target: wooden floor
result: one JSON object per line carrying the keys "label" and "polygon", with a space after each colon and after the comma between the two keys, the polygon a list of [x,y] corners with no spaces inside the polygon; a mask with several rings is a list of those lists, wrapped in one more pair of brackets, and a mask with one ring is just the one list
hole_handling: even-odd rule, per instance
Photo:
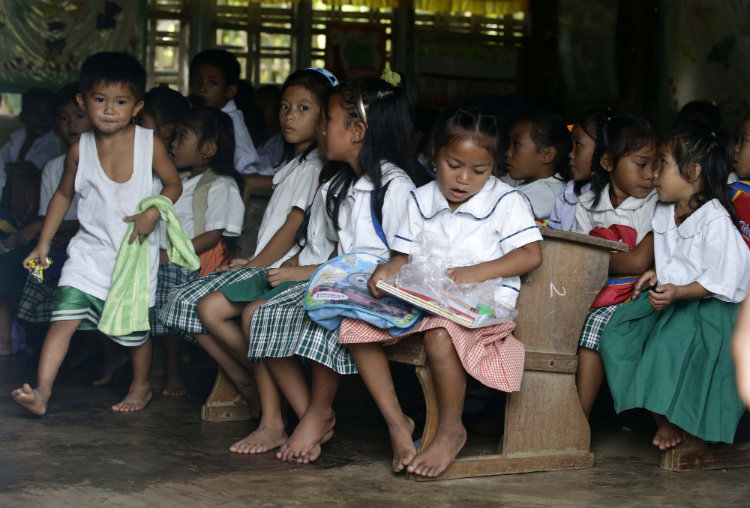
{"label": "wooden floor", "polygon": [[[640,420],[604,420],[593,429],[592,446],[597,461],[592,469],[419,483],[391,473],[389,447],[384,425],[357,377],[346,377],[336,404],[338,422],[335,435],[316,464],[306,466],[283,464],[270,455],[238,456],[227,452],[228,445],[251,431],[258,422],[207,423],[199,420],[200,406],[211,386],[215,367],[201,354],[194,351],[186,370],[189,393],[185,398],[167,398],[156,392],[146,411],[130,415],[113,414],[107,407],[121,399],[129,380],[125,374],[108,387],[94,388],[89,385],[95,373],[95,358],[77,370],[62,370],[46,417],[38,418],[25,413],[8,395],[11,389],[35,376],[36,358],[23,355],[0,358],[0,443],[0,507],[225,506],[596,506],[646,506],[747,507],[750,491],[747,468],[693,473],[672,473],[659,469],[659,454],[649,443],[652,430]],[[470,446],[477,450],[498,438],[472,433]],[[403,390],[419,389],[405,370],[399,373]],[[419,420],[421,408],[407,408]],[[477,398],[466,407],[478,404]]]}

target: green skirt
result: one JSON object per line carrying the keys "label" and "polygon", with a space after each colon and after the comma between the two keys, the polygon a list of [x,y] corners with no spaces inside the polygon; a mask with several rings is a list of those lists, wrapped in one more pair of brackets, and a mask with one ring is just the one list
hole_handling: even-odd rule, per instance
{"label": "green skirt", "polygon": [[601,338],[600,352],[617,413],[633,408],[643,408],[666,417],[673,424],[706,441],[732,443],[744,408],[737,394],[735,383],[735,372],[730,350],[730,344],[738,305],[711,298],[681,300],[660,311],[651,308],[646,291],[635,300],[620,306],[607,325]]}
{"label": "green skirt", "polygon": [[297,284],[301,281],[292,281],[284,282],[273,288],[267,281],[267,271],[263,270],[249,278],[221,287],[219,290],[227,299],[233,302],[249,302],[260,299],[268,301],[288,288]]}

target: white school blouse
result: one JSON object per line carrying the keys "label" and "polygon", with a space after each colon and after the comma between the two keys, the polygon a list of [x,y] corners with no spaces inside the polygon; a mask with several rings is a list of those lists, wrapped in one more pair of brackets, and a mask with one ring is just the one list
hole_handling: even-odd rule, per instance
{"label": "white school blouse", "polygon": [[[451,266],[467,266],[497,259],[511,251],[524,245],[543,240],[527,199],[522,193],[491,175],[483,188],[467,201],[461,204],[455,212],[450,211],[448,202],[436,181],[431,182],[410,193],[407,216],[392,246],[393,250],[410,254],[418,249],[420,240],[440,241],[441,254],[449,256]],[[520,289],[520,276],[496,279],[495,300],[514,308]]]}
{"label": "white school blouse", "polygon": [[[60,155],[61,153],[59,140],[52,130],[35,139],[35,140],[25,155],[23,160],[33,163],[37,168],[41,170],[49,160]],[[26,130],[23,128],[12,132],[10,139],[0,150],[0,157],[6,164],[18,162],[18,157],[22,146],[26,138]]]}
{"label": "white school blouse", "polygon": [[[67,250],[68,258],[63,267],[59,286],[71,286],[99,299],[105,300],[110,289],[114,266],[118,252],[129,226],[124,217],[133,215],[139,202],[152,194],[157,186],[152,170],[153,156],[153,131],[136,125],[134,144],[134,164],[132,176],[126,183],[116,183],[105,174],[99,160],[93,130],[82,134],[79,143],[79,159],[75,182],[75,192],[79,194],[78,217],[80,224],[79,230],[70,242]],[[150,291],[151,303],[155,301],[156,282],[159,263],[158,234],[151,234],[147,237],[150,248]]]}
{"label": "white school blouse", "polygon": [[326,208],[326,197],[330,186],[330,182],[326,182],[318,191],[315,195],[311,207],[306,236],[306,243],[300,252],[298,262],[299,266],[318,265],[328,260],[336,245],[330,240],[327,228],[328,224]]}
{"label": "white school blouse", "polygon": [[660,203],[656,208],[653,219],[655,266],[659,284],[686,285],[696,281],[713,294],[711,296],[723,301],[737,303],[744,300],[750,280],[750,251],[732,222],[729,215],[718,200],[714,199],[702,205],[681,224],[677,226],[674,219],[674,203]]}
{"label": "white school blouse", "polygon": [[[64,170],[66,155],[62,155],[51,160],[45,165],[41,175],[39,216],[45,216],[51,199],[58,187]],[[72,200],[69,208],[63,220],[69,221],[78,219],[77,211],[79,196],[76,192]]]}
{"label": "white school blouse", "polygon": [[594,208],[593,203],[595,197],[592,190],[581,196],[575,210],[575,218],[572,231],[588,235],[594,227],[603,227],[607,228],[613,225],[629,226],[637,232],[636,245],[652,230],[651,221],[658,198],[655,188],[644,198],[629,197],[615,209],[612,204],[609,195],[609,184],[607,184],[602,191],[599,203]]}
{"label": "white school blouse", "polygon": [[566,182],[562,180],[559,174],[555,175],[529,183],[517,185],[516,189],[524,193],[529,199],[533,208],[534,216],[545,221],[550,217],[556,197],[564,190]]}
{"label": "white school blouse", "polygon": [[563,191],[556,197],[551,215],[548,220],[549,227],[567,231],[571,231],[574,221],[576,204],[579,202],[580,196],[589,191],[591,187],[591,182],[587,183],[582,187],[579,196],[575,192],[575,180],[570,180],[566,185]]}
{"label": "white school blouse", "polygon": [[228,114],[232,120],[235,140],[234,164],[237,171],[242,174],[251,174],[260,173],[259,160],[258,154],[247,129],[242,111],[238,109],[234,101],[231,98],[220,110]]}
{"label": "white school blouse", "polygon": [[388,259],[401,223],[406,216],[409,192],[415,189],[414,183],[404,170],[390,163],[385,162],[381,165],[382,185],[388,184],[383,200],[381,225],[389,246],[386,246],[376,232],[372,219],[371,194],[374,189],[374,183],[366,176],[360,177],[348,190],[340,206],[338,222],[341,229],[336,230],[330,218],[326,215],[329,238],[332,242],[338,242],[338,255],[356,252],[366,252]]}
{"label": "white school blouse", "polygon": [[[236,181],[228,176],[220,175],[211,184],[207,197],[207,205],[205,219],[205,231],[222,230],[222,236],[231,237],[236,237],[240,235],[244,216],[244,205]],[[193,197],[202,174],[191,177],[182,178],[183,191],[180,197],[174,204],[174,210],[180,222],[191,239],[195,237],[195,221],[193,213]],[[160,228],[160,248],[166,248],[166,228]]]}
{"label": "white school blouse", "polygon": [[[257,256],[268,244],[273,237],[286,221],[289,214],[295,206],[304,212],[308,206],[318,185],[319,177],[323,162],[320,158],[318,149],[316,148],[306,155],[305,160],[300,160],[301,156],[295,157],[273,176],[273,192],[264,213],[259,230],[256,250],[253,257]],[[277,268],[287,259],[298,253],[299,247],[294,245],[286,254],[269,268]]]}

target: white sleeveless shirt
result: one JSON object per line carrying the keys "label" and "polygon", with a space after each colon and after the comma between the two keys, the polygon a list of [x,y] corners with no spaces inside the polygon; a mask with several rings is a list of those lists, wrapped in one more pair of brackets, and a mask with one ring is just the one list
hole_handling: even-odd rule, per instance
{"label": "white sleeveless shirt", "polygon": [[[75,182],[75,191],[79,196],[78,208],[79,230],[70,242],[67,250],[68,258],[64,265],[59,286],[71,286],[99,299],[105,300],[110,289],[116,257],[129,226],[122,218],[134,214],[138,203],[143,199],[154,194],[158,186],[152,171],[153,149],[153,131],[136,126],[134,141],[134,166],[130,179],[124,183],[116,183],[106,175],[100,163],[93,131],[82,133],[79,144],[79,159]],[[150,283],[151,303],[155,298],[155,294],[159,257],[158,234],[154,233],[148,236],[150,251]]]}

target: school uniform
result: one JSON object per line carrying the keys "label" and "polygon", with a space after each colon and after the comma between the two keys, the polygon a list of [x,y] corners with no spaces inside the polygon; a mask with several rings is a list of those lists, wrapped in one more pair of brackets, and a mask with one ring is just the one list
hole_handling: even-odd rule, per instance
{"label": "school uniform", "polygon": [[[635,248],[647,234],[651,232],[651,219],[659,197],[654,189],[644,199],[630,196],[616,208],[613,207],[609,194],[609,184],[607,184],[601,193],[599,202],[594,206],[595,195],[592,190],[581,196],[575,210],[575,217],[572,230],[577,233],[586,234],[624,243],[631,249]],[[639,273],[628,276],[610,277],[604,287],[596,297],[585,320],[579,340],[579,346],[598,351],[602,331],[619,305],[629,299]]]}
{"label": "school uniform", "polygon": [[284,140],[281,132],[278,132],[268,139],[262,144],[257,147],[257,151],[259,158],[259,166],[261,174],[273,174],[283,167],[282,161],[284,146]]}
{"label": "school uniform", "polygon": [[245,124],[243,114],[232,98],[221,109],[221,111],[228,114],[232,120],[235,142],[234,162],[236,171],[242,174],[256,174],[254,173],[266,174],[260,166],[258,154]]}
{"label": "school uniform", "polygon": [[[357,372],[355,363],[348,348],[338,343],[338,330],[329,331],[310,320],[303,304],[307,283],[293,286],[258,308],[253,315],[250,330],[250,346],[248,355],[249,359],[260,360],[265,357],[289,357],[296,356],[322,364],[341,374],[353,374]],[[401,169],[390,163],[382,165],[382,186],[387,185],[383,199],[381,228],[386,241],[382,240],[377,231],[371,207],[371,200],[376,189],[367,176],[361,177],[347,189],[340,206],[338,222],[341,229],[337,230],[326,213],[327,237],[332,242],[338,242],[338,255],[353,252],[366,252],[388,258],[390,253],[388,245],[392,245],[400,224],[405,216],[409,192],[415,187],[408,175]]]}
{"label": "school uniform", "polygon": [[600,352],[617,412],[636,407],[641,407],[666,416],[669,421],[691,434],[708,441],[732,442],[744,407],[736,393],[734,370],[730,347],[738,304],[745,298],[750,277],[750,252],[719,200],[712,200],[700,207],[678,226],[674,219],[674,204],[659,204],[653,218],[655,267],[659,285],[670,284],[682,286],[696,281],[713,294],[705,298],[678,300],[659,312],[652,308],[646,291],[635,300],[620,307],[603,333]]}
{"label": "school uniform", "polygon": [[559,174],[555,175],[528,183],[518,185],[516,189],[524,193],[529,199],[531,203],[535,217],[546,221],[551,215],[556,197],[564,190],[566,183]]}
{"label": "school uniform", "polygon": [[[22,160],[30,162],[39,169],[43,169],[47,162],[61,154],[60,144],[59,140],[52,130],[35,139]],[[4,163],[11,163],[20,162],[18,159],[21,149],[26,139],[26,129],[22,128],[11,133],[9,141],[0,150],[0,157]]]}
{"label": "school uniform", "polygon": [[566,185],[563,191],[556,197],[551,214],[547,222],[549,227],[566,231],[571,231],[575,216],[575,209],[581,195],[589,191],[591,187],[591,183],[589,182],[582,186],[579,194],[575,194],[575,181],[571,180]]}
{"label": "school uniform", "polygon": [[[393,241],[392,249],[409,255],[412,261],[427,263],[435,256],[445,258],[447,266],[468,266],[497,259],[522,246],[542,240],[527,198],[520,192],[491,175],[484,187],[474,196],[452,211],[438,183],[433,181],[411,193],[407,218]],[[386,331],[359,320],[345,319],[341,326],[339,341],[346,344],[380,342],[386,345],[394,344],[402,337],[432,329],[443,328],[450,334],[463,365],[469,374],[488,386],[505,391],[517,391],[520,387],[524,361],[524,349],[522,344],[511,335],[516,323],[510,321],[487,327],[475,329],[466,328],[442,317],[429,316],[407,333],[393,337]],[[520,276],[494,279],[495,303],[514,308],[520,289]]]}
{"label": "school uniform", "polygon": [[750,248],[750,181],[744,180],[734,182],[728,186],[728,194],[737,215],[740,226],[740,232],[744,241]]}
{"label": "school uniform", "polygon": [[[274,190],[263,217],[259,232],[256,250],[253,257],[261,252],[285,222],[293,208],[306,209],[318,184],[322,163],[317,148],[308,154],[303,161],[299,156],[293,159],[273,177]],[[182,330],[191,334],[200,333],[207,333],[197,314],[197,303],[205,296],[226,286],[252,278],[268,268],[277,268],[286,260],[296,254],[300,247],[295,245],[275,263],[266,268],[241,268],[219,273],[215,272],[175,288],[169,295],[166,303],[158,314],[158,319],[167,327]]]}

